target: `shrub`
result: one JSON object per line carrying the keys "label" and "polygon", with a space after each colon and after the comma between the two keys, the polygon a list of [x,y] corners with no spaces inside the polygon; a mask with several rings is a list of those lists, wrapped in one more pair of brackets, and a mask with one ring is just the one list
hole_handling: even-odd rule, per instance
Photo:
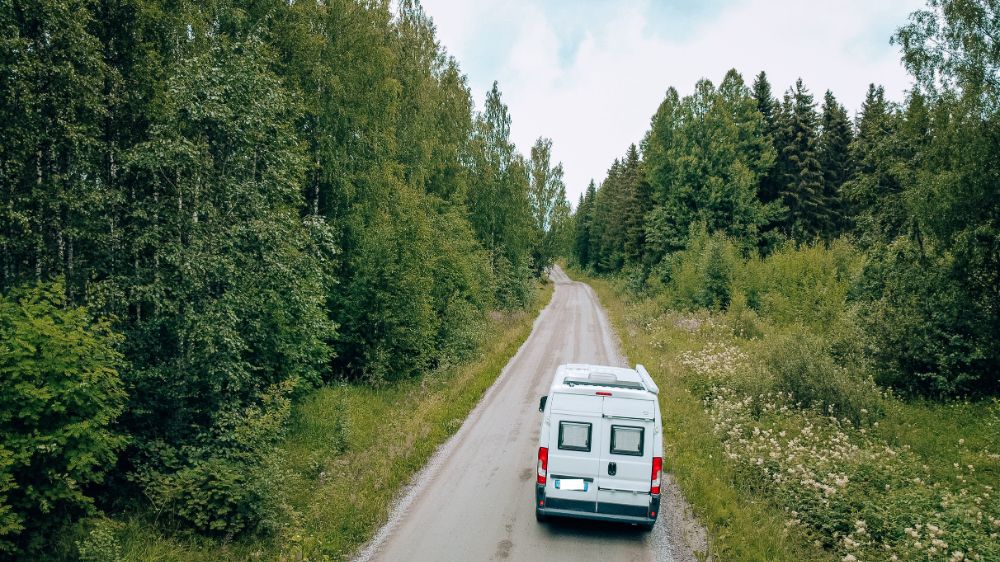
{"label": "shrub", "polygon": [[764,259],[752,259],[744,263],[734,275],[734,287],[746,295],[748,305],[763,316],[780,325],[796,323],[803,324],[816,331],[825,332],[845,309],[849,290],[862,265],[862,256],[848,243],[839,239],[828,248],[820,244],[796,247],[786,246]]}
{"label": "shrub", "polygon": [[439,368],[470,357],[480,343],[487,311],[493,303],[494,282],[490,266],[489,255],[480,248],[468,223],[454,210],[450,209],[439,214],[428,212],[434,222],[433,237],[433,275],[434,281],[432,289],[433,307],[436,315],[437,333],[435,345],[435,362]]}
{"label": "shrub", "polygon": [[76,542],[77,552],[80,562],[105,562],[122,560],[123,556],[122,548],[116,536],[120,525],[109,519],[103,517],[97,519],[92,523],[92,527],[84,539]]}
{"label": "shrub", "polygon": [[639,265],[628,265],[623,267],[620,274],[624,284],[624,290],[629,297],[640,297],[645,291],[647,287],[647,281],[648,273],[644,267]]}
{"label": "shrub", "polygon": [[804,405],[823,409],[838,416],[845,417],[858,424],[883,414],[884,406],[881,392],[871,379],[856,376],[835,362],[821,339],[808,333],[803,330],[770,339],[764,349],[764,365],[774,377],[777,390],[791,393],[795,399]]}
{"label": "shrub", "polygon": [[891,246],[881,249],[882,255],[867,268],[860,290],[863,294],[862,319],[869,338],[869,348],[880,373],[879,381],[910,393],[937,397],[970,394],[995,394],[1000,388],[1000,352],[996,342],[996,309],[991,311],[984,300],[971,298],[968,275],[949,254],[935,256],[908,239],[899,239]]}
{"label": "shrub", "polygon": [[759,319],[755,311],[747,306],[747,300],[742,292],[735,292],[726,315],[728,323],[734,336],[743,339],[751,340],[763,337],[763,332],[759,326]]}
{"label": "shrub", "polygon": [[667,281],[669,293],[675,307],[687,310],[702,308],[717,310],[728,308],[731,298],[731,286],[734,273],[740,262],[738,248],[720,232],[710,236],[703,231],[693,228],[689,249],[670,255],[660,269],[660,275]]}
{"label": "shrub", "polygon": [[13,290],[7,297],[0,296],[0,376],[4,392],[0,393],[0,528],[0,553],[36,552],[47,542],[47,534],[72,518],[90,512],[93,503],[85,487],[100,481],[108,468],[114,464],[124,438],[109,428],[122,411],[125,395],[118,371],[124,361],[116,349],[120,339],[104,320],[93,320],[86,309],[67,305],[61,282]]}
{"label": "shrub", "polygon": [[294,379],[267,390],[256,403],[241,410],[222,411],[215,426],[201,434],[196,444],[175,449],[158,443],[151,458],[160,461],[160,466],[148,462],[135,476],[158,511],[176,524],[209,535],[232,537],[248,531],[266,534],[275,532],[294,518],[284,499],[283,479],[279,463],[275,462],[276,444],[283,434],[290,411],[290,396],[297,383]]}
{"label": "shrub", "polygon": [[494,259],[493,276],[496,280],[496,287],[497,303],[502,309],[511,310],[523,308],[530,302],[532,294],[531,271],[526,265],[512,263],[505,255],[499,255]]}

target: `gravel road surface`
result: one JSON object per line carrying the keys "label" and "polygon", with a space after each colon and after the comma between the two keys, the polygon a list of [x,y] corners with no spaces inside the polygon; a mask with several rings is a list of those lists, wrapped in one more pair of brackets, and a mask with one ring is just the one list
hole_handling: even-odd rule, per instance
{"label": "gravel road surface", "polygon": [[691,515],[673,480],[665,474],[662,513],[653,531],[645,532],[630,526],[574,520],[555,520],[541,524],[535,521],[533,504],[536,455],[541,414],[537,410],[539,398],[546,393],[556,366],[570,362],[626,366],[614,334],[593,290],[583,283],[573,282],[556,266],[550,276],[557,286],[551,302],[539,316],[529,337],[455,435],[439,451],[396,500],[389,521],[359,554],[357,560],[476,560],[615,561],[640,560],[695,561],[695,551],[705,552],[705,532]]}

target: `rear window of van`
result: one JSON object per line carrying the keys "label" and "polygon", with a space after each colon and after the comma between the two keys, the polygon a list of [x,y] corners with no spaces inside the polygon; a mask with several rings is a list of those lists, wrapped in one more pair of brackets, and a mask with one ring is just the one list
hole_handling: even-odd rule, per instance
{"label": "rear window of van", "polygon": [[611,435],[611,454],[639,456],[643,455],[644,428],[640,427],[622,426],[613,425]]}
{"label": "rear window of van", "polygon": [[560,421],[559,428],[559,437],[558,448],[563,450],[584,451],[589,452],[591,449],[591,437],[592,427],[590,423],[580,422]]}

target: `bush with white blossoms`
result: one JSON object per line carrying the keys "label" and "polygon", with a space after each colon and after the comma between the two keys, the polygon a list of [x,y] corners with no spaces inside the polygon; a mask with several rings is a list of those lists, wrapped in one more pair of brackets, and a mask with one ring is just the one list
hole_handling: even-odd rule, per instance
{"label": "bush with white blossoms", "polygon": [[832,415],[833,409],[814,404],[807,408],[789,393],[767,391],[752,396],[726,383],[733,380],[738,388],[751,363],[749,355],[734,347],[712,340],[699,351],[680,353],[677,361],[690,372],[687,377],[709,383],[703,402],[729,461],[736,467],[739,483],[775,501],[788,512],[787,526],[799,526],[823,546],[839,553],[846,560],[1000,560],[1000,502],[990,485],[974,484],[965,478],[976,469],[956,464],[955,482],[935,482],[909,447],[894,447],[872,435],[870,429]]}

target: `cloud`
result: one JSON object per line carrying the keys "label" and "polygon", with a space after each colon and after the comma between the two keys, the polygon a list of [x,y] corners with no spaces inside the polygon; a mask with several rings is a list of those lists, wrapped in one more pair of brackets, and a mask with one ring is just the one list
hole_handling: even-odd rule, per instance
{"label": "cloud", "polygon": [[614,159],[623,155],[630,143],[639,143],[667,88],[674,85],[682,94],[691,92],[696,81],[704,76],[717,83],[729,68],[737,68],[749,84],[758,71],[766,70],[776,94],[780,94],[800,76],[819,102],[826,89],[832,90],[851,113],[858,109],[870,82],[882,83],[891,97],[901,100],[911,81],[900,64],[898,51],[889,45],[889,36],[922,1],[871,2],[867,0],[817,2],[798,0],[735,0],[708,10],[667,9],[649,2],[558,2],[495,0],[478,1],[424,0],[424,7],[436,23],[442,44],[458,59],[479,103],[494,79],[498,80],[512,117],[512,139],[525,154],[539,135],[553,138],[553,159],[564,162],[568,194],[574,202],[592,177],[599,182]]}

